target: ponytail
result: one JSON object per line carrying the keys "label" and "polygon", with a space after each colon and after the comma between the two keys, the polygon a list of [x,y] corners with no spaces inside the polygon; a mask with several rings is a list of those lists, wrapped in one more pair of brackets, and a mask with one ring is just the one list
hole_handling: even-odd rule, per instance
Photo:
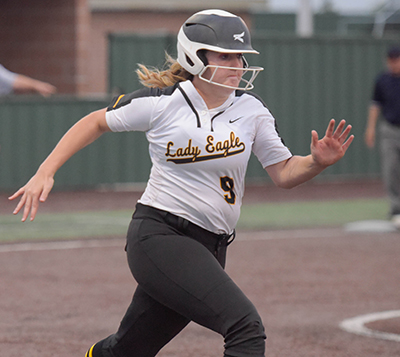
{"label": "ponytail", "polygon": [[161,70],[154,68],[149,69],[144,64],[138,64],[139,68],[136,72],[138,76],[141,83],[145,86],[155,88],[163,88],[175,85],[176,83],[192,79],[194,76],[187,71],[174,59],[170,55],[166,54],[165,70]]}

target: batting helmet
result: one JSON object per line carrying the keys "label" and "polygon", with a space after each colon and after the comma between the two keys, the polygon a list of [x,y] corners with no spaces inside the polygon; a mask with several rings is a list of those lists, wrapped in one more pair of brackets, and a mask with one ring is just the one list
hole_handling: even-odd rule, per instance
{"label": "batting helmet", "polygon": [[[245,23],[240,17],[226,11],[220,10],[205,10],[192,15],[182,26],[178,34],[177,43],[178,61],[181,66],[193,75],[198,75],[202,79],[213,83],[219,85],[218,83],[205,79],[202,75],[209,66],[204,54],[204,50],[225,53],[249,53],[258,54],[258,52],[252,48],[251,42],[250,33]],[[246,87],[241,89],[253,89],[252,83],[257,75],[264,68],[258,67],[249,67],[246,60],[243,57],[245,69],[253,73],[250,80],[244,80],[246,83]],[[217,68],[219,66],[211,66]]]}

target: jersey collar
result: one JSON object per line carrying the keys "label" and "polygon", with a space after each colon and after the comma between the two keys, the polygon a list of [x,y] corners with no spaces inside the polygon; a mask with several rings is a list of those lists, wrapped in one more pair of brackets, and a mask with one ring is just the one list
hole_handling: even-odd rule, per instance
{"label": "jersey collar", "polygon": [[[180,82],[180,86],[186,93],[194,106],[195,106],[196,110],[209,110],[204,100],[198,92],[191,81],[187,80],[188,81]],[[220,106],[217,108],[210,109],[213,111],[222,111],[227,109],[232,103],[235,97],[235,91],[233,91],[229,96],[227,100]]]}

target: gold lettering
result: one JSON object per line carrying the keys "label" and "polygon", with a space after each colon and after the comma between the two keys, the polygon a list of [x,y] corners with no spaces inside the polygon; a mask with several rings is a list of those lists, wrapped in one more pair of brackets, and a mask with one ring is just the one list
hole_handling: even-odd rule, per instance
{"label": "gold lettering", "polygon": [[237,148],[241,147],[244,147],[244,143],[240,142],[240,138],[235,136],[234,132],[231,132],[228,140],[222,141],[218,141],[218,142],[214,144],[214,139],[211,135],[207,137],[207,143],[208,143],[205,148],[207,152],[212,153],[215,151],[219,152],[223,152],[224,156],[228,156],[230,148],[231,149]]}
{"label": "gold lettering", "polygon": [[167,148],[167,153],[166,151],[165,156],[175,157],[177,155],[175,154],[171,154],[170,149],[174,144],[171,140],[169,143],[168,141]]}
{"label": "gold lettering", "polygon": [[215,151],[214,144],[213,146],[213,141],[214,139],[212,135],[209,135],[207,138],[207,143],[208,143],[205,148],[207,152],[211,153]]}
{"label": "gold lettering", "polygon": [[198,146],[193,146],[192,139],[189,139],[186,147],[180,147],[175,150],[173,149],[174,143],[171,141],[167,144],[165,156],[171,157],[176,159],[167,159],[167,161],[171,161],[178,164],[216,159],[223,157],[226,157],[239,154],[245,150],[245,144],[241,142],[239,137],[236,137],[233,131],[229,135],[229,139],[214,143],[214,137],[211,135],[207,136],[206,141],[205,150],[209,153],[214,153],[211,155],[200,156],[201,152]]}
{"label": "gold lettering", "polygon": [[200,155],[201,151],[198,146],[192,146],[192,141],[193,140],[189,139],[188,144],[185,148],[177,148],[174,154],[172,152],[171,154],[172,146],[175,144],[172,142],[168,142],[166,150],[165,156],[174,157],[183,157],[187,156],[192,157],[192,161],[195,161],[198,156]]}

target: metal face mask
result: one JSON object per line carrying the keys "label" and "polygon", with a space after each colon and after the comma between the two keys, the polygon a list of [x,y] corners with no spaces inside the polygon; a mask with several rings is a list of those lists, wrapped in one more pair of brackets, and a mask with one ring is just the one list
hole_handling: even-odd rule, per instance
{"label": "metal face mask", "polygon": [[[225,88],[245,90],[250,90],[254,88],[253,82],[257,76],[263,69],[262,67],[245,67],[244,69],[236,67],[232,67],[213,65],[206,65],[202,71],[198,74],[199,78],[206,82],[214,84],[218,86],[225,87]],[[214,78],[218,70],[220,69],[243,70],[242,76],[240,80],[239,86],[230,86],[225,84],[219,83],[214,81]],[[210,79],[205,78],[203,75],[209,67],[215,69]]]}

